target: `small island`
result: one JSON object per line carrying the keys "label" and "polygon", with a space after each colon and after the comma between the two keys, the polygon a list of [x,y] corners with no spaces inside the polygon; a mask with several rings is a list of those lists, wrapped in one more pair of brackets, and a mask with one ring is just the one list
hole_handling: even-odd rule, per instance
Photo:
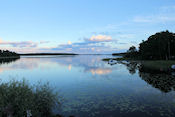
{"label": "small island", "polygon": [[20,58],[20,55],[14,52],[12,52],[8,50],[0,50],[0,59],[4,59],[8,58],[6,59],[11,58]]}
{"label": "small island", "polygon": [[10,63],[19,59],[20,59],[20,55],[14,52],[12,52],[8,50],[0,50],[0,65],[6,63]]}

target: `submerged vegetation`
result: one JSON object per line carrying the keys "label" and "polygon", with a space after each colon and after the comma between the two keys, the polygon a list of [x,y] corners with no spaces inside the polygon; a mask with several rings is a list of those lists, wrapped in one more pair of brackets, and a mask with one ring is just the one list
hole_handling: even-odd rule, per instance
{"label": "submerged vegetation", "polygon": [[12,81],[5,83],[0,82],[0,116],[3,117],[9,116],[10,117],[21,117],[29,115],[27,116],[30,117],[30,116],[37,117],[52,117],[54,116],[53,111],[52,113],[53,108],[58,108],[60,105],[60,98],[58,97],[58,93],[55,93],[48,83],[44,84],[40,83],[36,85],[30,86],[26,80],[19,81],[13,80]]}

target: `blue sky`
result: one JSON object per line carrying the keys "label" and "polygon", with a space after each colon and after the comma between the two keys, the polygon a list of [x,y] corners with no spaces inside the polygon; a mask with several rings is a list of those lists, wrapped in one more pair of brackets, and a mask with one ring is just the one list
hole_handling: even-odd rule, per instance
{"label": "blue sky", "polygon": [[21,53],[42,52],[63,52],[86,53],[104,53],[123,52],[127,50],[131,45],[138,47],[138,44],[143,40],[145,40],[151,35],[161,31],[168,30],[175,33],[175,0],[0,0],[0,49],[7,49]]}

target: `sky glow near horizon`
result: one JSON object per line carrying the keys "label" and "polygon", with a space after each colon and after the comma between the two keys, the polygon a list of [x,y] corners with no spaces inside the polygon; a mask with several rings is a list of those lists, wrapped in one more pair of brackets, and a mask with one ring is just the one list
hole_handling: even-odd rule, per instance
{"label": "sky glow near horizon", "polygon": [[70,0],[68,1],[58,0],[0,0],[0,49],[6,49],[17,52],[22,53],[49,52],[69,52],[85,54],[92,53],[105,53],[122,52],[126,51],[129,47],[133,45],[137,47],[142,40],[146,40],[149,36],[158,32],[168,30],[171,32],[175,32],[175,0],[124,0]]}

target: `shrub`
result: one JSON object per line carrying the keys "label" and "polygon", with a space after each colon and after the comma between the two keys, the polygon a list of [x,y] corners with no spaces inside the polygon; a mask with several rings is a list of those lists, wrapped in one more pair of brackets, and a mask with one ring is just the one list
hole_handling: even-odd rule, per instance
{"label": "shrub", "polygon": [[58,108],[60,104],[60,101],[58,97],[58,93],[54,93],[53,89],[49,87],[49,85],[48,83],[44,84],[40,83],[36,85],[30,86],[28,82],[27,81],[23,79],[24,80],[20,81],[13,80],[7,83],[2,83],[1,81],[0,88],[0,116],[6,116],[19,117],[26,116],[28,111],[28,114],[32,114],[32,116],[37,117],[48,117],[53,115],[52,110],[54,108]]}

